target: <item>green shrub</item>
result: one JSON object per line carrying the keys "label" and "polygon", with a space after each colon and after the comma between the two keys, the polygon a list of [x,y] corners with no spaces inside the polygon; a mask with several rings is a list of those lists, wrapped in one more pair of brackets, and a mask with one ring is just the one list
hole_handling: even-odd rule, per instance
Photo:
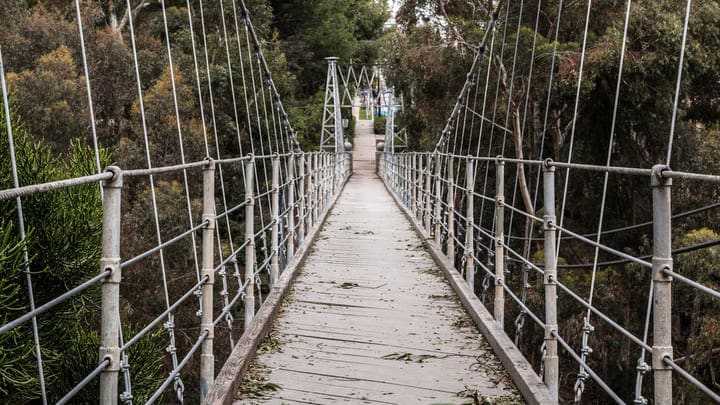
{"label": "green shrub", "polygon": [[375,117],[375,119],[373,125],[375,134],[383,134],[385,133],[386,123],[387,118],[383,116],[381,117]]}
{"label": "green shrub", "polygon": [[[20,242],[16,200],[0,201],[0,313],[0,323],[4,324],[29,311],[24,255],[27,249],[36,305],[41,305],[98,274],[101,249],[102,205],[98,183],[27,196],[22,199],[27,238],[24,243]],[[100,286],[96,285],[37,318],[48,401],[56,402],[97,367],[99,350]],[[72,141],[66,155],[58,156],[46,145],[34,141],[18,121],[14,119],[13,128],[19,185],[28,185],[93,174],[97,171],[93,149],[84,142]],[[25,403],[40,399],[40,382],[35,353],[32,324],[27,322],[0,337],[0,403]],[[149,334],[129,350],[135,398],[144,398],[161,383],[163,358],[162,341],[157,335]],[[98,394],[98,383],[97,378],[73,399],[73,403],[96,403]],[[10,159],[2,159],[0,166],[0,189],[13,188]],[[0,107],[0,156],[10,156],[5,117]],[[109,152],[100,150],[100,164],[107,167],[111,162]]]}

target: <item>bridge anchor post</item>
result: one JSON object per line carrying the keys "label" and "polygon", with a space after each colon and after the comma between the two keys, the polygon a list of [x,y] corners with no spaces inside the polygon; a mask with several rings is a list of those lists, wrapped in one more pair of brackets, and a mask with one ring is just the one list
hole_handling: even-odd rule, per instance
{"label": "bridge anchor post", "polygon": [[202,400],[207,395],[214,380],[214,343],[213,294],[215,273],[214,268],[214,234],[216,223],[215,216],[215,162],[209,159],[203,170],[203,221],[208,222],[202,233],[202,276],[208,278],[202,288],[201,334],[207,331],[208,334],[202,344],[201,351],[200,378],[200,395]]}
{"label": "bridge anchor post", "polygon": [[499,328],[504,329],[504,237],[504,175],[505,163],[500,156],[495,160],[496,174],[496,196],[495,219],[495,254],[494,256],[495,278],[494,317]]}
{"label": "bridge anchor post", "polygon": [[669,167],[657,164],[652,170],[651,181],[653,200],[653,256],[652,263],[653,285],[653,332],[652,363],[654,383],[654,404],[672,404],[672,368],[665,363],[665,359],[673,360],[672,335],[672,277],[665,272],[672,271],[673,264],[671,238],[671,193],[672,179],[663,177],[661,173]]}
{"label": "bridge anchor post", "polygon": [[103,404],[118,404],[118,380],[121,360],[119,344],[120,318],[120,284],[121,280],[120,253],[121,207],[123,178],[121,170],[117,167],[111,167],[106,169],[114,175],[112,179],[102,182],[103,196],[102,257],[100,261],[100,272],[111,272],[101,283],[102,316],[101,327],[101,346],[99,350],[100,361],[109,360],[109,364],[100,374],[100,391],[99,402]]}
{"label": "bridge anchor post", "polygon": [[544,362],[544,381],[556,401],[558,400],[559,376],[559,363],[557,347],[557,291],[556,234],[555,223],[556,219],[555,210],[555,167],[544,163],[543,168],[544,214],[544,266],[545,324],[545,336],[546,354]]}

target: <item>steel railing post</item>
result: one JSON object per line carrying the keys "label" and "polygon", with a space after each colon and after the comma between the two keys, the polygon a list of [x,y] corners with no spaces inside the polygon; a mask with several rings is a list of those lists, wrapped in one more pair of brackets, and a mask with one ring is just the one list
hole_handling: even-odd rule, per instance
{"label": "steel railing post", "polygon": [[411,185],[411,211],[416,218],[417,216],[417,183],[416,185],[417,179],[417,154],[413,151],[411,162],[411,173],[410,177]]}
{"label": "steel railing post", "polygon": [[245,281],[246,285],[245,289],[244,306],[244,330],[248,330],[254,316],[255,308],[254,283],[255,255],[254,226],[254,207],[255,203],[254,198],[254,183],[255,161],[253,157],[246,165],[245,176],[246,209],[245,222],[245,237],[246,241],[245,254]]}
{"label": "steel railing post", "polygon": [[400,157],[400,163],[401,161],[400,170],[400,182],[402,193],[402,202],[406,207],[409,201],[408,196],[407,167],[408,169],[407,156],[403,153]]}
{"label": "steel railing post", "polygon": [[203,169],[203,210],[202,219],[208,224],[203,228],[202,237],[202,277],[207,279],[202,288],[202,309],[200,331],[208,333],[201,346],[200,377],[200,393],[201,399],[205,398],[213,383],[215,362],[214,353],[214,290],[214,280],[215,276],[214,265],[214,235],[216,223],[215,216],[215,162],[209,158],[207,164]]}
{"label": "steel railing post", "polygon": [[558,400],[559,365],[556,334],[558,333],[557,316],[557,295],[556,291],[557,281],[555,210],[555,167],[545,163],[543,167],[544,215],[544,285],[545,307],[545,336],[546,354],[544,362],[544,381],[554,398]]}
{"label": "steel railing post", "polygon": [[349,165],[349,171],[347,174],[348,176],[353,174],[354,172],[354,154],[352,151],[348,153]]}
{"label": "steel railing post", "polygon": [[392,176],[392,180],[391,184],[392,188],[396,194],[397,193],[401,198],[401,190],[399,190],[398,185],[398,156],[392,152],[391,156],[392,162],[392,171],[391,169]]}
{"label": "steel railing post", "polygon": [[447,204],[448,208],[447,215],[447,226],[448,230],[447,241],[447,249],[446,253],[448,258],[454,265],[455,261],[455,203],[454,205],[455,197],[454,168],[454,159],[452,156],[448,156],[447,171],[448,186],[447,197]]}
{"label": "steel railing post", "polygon": [[319,213],[319,196],[321,184],[320,180],[319,163],[319,154],[317,153],[313,153],[312,160],[313,169],[312,173],[314,177],[313,185],[312,189],[313,199],[312,207],[313,211],[312,220],[312,225],[315,225],[318,219]]}
{"label": "steel railing post", "polygon": [[425,191],[425,182],[423,177],[424,173],[423,158],[423,154],[419,152],[418,157],[417,171],[415,179],[417,182],[417,208],[415,212],[415,218],[421,223],[423,222],[425,213],[425,195],[423,194]]}
{"label": "steel railing post", "polygon": [[395,165],[395,189],[399,196],[403,196],[401,173],[402,175],[402,156],[397,154],[393,154],[394,158]]}
{"label": "steel railing post", "polygon": [[101,286],[102,315],[101,328],[101,346],[99,350],[100,361],[109,360],[109,364],[100,375],[100,393],[99,402],[105,404],[118,404],[118,379],[120,368],[120,361],[119,334],[121,324],[120,315],[120,284],[121,280],[120,253],[121,207],[123,179],[122,172],[118,167],[110,167],[106,170],[114,174],[112,178],[102,183],[103,199],[102,257],[100,261],[100,272],[110,271],[110,275],[102,281]]}
{"label": "steel railing post", "polygon": [[288,215],[287,219],[288,233],[286,249],[287,253],[287,260],[290,260],[294,256],[295,248],[295,212],[296,214],[295,207],[296,203],[295,198],[295,176],[296,162],[295,155],[292,153],[289,157],[288,166],[288,180],[289,184],[288,189]]}
{"label": "steel railing post", "polygon": [[306,230],[305,221],[306,203],[305,199],[306,181],[306,167],[305,154],[301,153],[299,156],[299,162],[298,166],[299,170],[299,193],[298,200],[299,204],[298,209],[298,224],[299,228],[298,233],[298,238],[297,242],[299,246],[303,244]]}
{"label": "steel railing post", "polygon": [[279,274],[279,229],[280,219],[279,214],[280,164],[280,159],[276,153],[272,158],[272,174],[271,215],[272,222],[271,227],[271,252],[270,275],[270,283],[271,287],[275,285]]}
{"label": "steel railing post", "polygon": [[426,164],[424,169],[425,183],[425,188],[423,194],[425,200],[424,217],[424,226],[428,234],[431,230],[431,172],[430,174],[431,166],[431,155],[427,153]]}
{"label": "steel railing post", "polygon": [[658,165],[653,167],[651,181],[653,200],[653,257],[652,262],[653,284],[653,332],[652,363],[654,383],[654,404],[672,404],[672,368],[664,362],[665,358],[673,359],[672,335],[672,277],[666,274],[667,270],[672,271],[673,265],[671,239],[671,193],[672,179],[662,177],[662,172],[669,168],[666,166]]}
{"label": "steel railing post", "polygon": [[404,186],[405,202],[406,207],[410,208],[412,206],[411,197],[411,156],[407,153],[403,153],[404,163],[404,177],[403,182]]}
{"label": "steel railing post", "polygon": [[442,209],[442,194],[441,171],[441,164],[442,160],[439,154],[435,154],[435,161],[434,175],[435,179],[435,202],[434,219],[435,217],[434,226],[434,236],[436,243],[440,244],[442,240],[442,223],[441,219]]}
{"label": "steel railing post", "polygon": [[324,187],[323,196],[322,211],[324,211],[327,205],[331,191],[331,182],[333,181],[332,174],[332,169],[331,164],[330,155],[326,153],[323,158],[323,170],[324,182],[323,180]]}
{"label": "steel railing post", "polygon": [[495,255],[494,253],[495,281],[494,314],[496,322],[501,329],[504,329],[504,233],[504,175],[505,163],[500,156],[495,161],[496,169],[496,196],[495,219]]}
{"label": "steel railing post", "polygon": [[474,238],[474,162],[469,156],[466,161],[466,217],[465,260],[465,271],[466,281],[474,293],[475,285],[475,278],[474,247],[475,243]]}
{"label": "steel railing post", "polygon": [[318,170],[319,175],[320,187],[318,197],[319,197],[318,204],[318,214],[322,213],[324,206],[325,196],[327,184],[326,186],[327,179],[326,172],[326,157],[324,153],[321,153],[319,157],[319,165]]}

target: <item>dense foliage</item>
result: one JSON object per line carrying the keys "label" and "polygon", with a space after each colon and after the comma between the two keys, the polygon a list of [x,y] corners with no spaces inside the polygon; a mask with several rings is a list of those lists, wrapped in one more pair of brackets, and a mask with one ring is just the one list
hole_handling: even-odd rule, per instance
{"label": "dense foliage", "polygon": [[[323,58],[336,55],[344,61],[385,62],[387,80],[408,102],[396,123],[408,129],[410,148],[431,151],[464,82],[479,42],[487,29],[493,0],[403,0],[397,19],[399,26],[377,41],[388,14],[385,2],[373,0],[254,0],[246,2],[277,85],[304,150],[315,149],[319,143],[326,65]],[[572,161],[604,165],[608,150],[626,3],[606,0],[593,3],[575,122],[575,105],[586,9],[585,1],[566,1],[558,21],[557,2],[513,2],[501,2],[499,26],[475,76],[474,100],[488,100],[485,112],[502,127],[486,145],[480,141],[479,130],[472,131],[465,153],[483,144],[483,154],[567,160],[573,138]],[[251,58],[230,45],[236,42],[233,0],[205,1],[203,39],[197,1],[165,0],[174,70],[170,72],[162,9],[159,1],[131,0],[152,162],[154,166],[180,163],[172,82],[174,77],[186,161],[205,157],[205,135],[224,157],[248,152],[258,131],[242,108],[235,109],[232,90],[243,93],[243,70]],[[8,0],[0,8],[0,38],[9,85],[21,186],[96,172],[79,37],[73,2]],[[38,304],[97,274],[101,205],[97,186],[85,186],[23,199],[29,238],[21,244],[14,200],[0,203],[0,320],[3,324],[28,310],[24,254],[27,250]],[[684,2],[633,2],[611,160],[614,165],[649,167],[664,160],[672,112]],[[126,169],[148,166],[131,48],[127,2],[122,0],[81,1],[102,167],[114,162]],[[671,167],[679,170],[720,173],[720,52],[720,6],[715,0],[693,4]],[[98,357],[98,290],[92,288],[41,318],[38,325],[50,399],[58,399],[91,370]],[[162,279],[169,279],[169,298],[177,298],[197,281],[190,239],[167,248],[164,258],[167,274],[160,274],[160,257],[154,256],[124,271],[122,312],[126,333],[132,333],[166,308]],[[675,288],[674,348],[676,361],[712,387],[719,362],[720,332],[717,303],[686,287]],[[596,277],[595,305],[637,335],[642,335],[650,274],[634,264],[602,266]],[[27,324],[0,337],[0,397],[4,402],[37,400],[39,388],[31,325]],[[595,318],[589,362],[624,398],[632,398],[638,348]],[[128,180],[123,202],[123,257],[128,257],[152,247],[156,239],[150,184],[144,180]],[[603,228],[607,229],[645,221],[652,216],[648,179],[610,176]],[[169,339],[161,330],[140,341],[130,352],[135,400],[143,401],[172,367],[164,351]],[[578,233],[596,231],[603,176],[574,170],[568,179],[568,207],[563,223]],[[165,241],[186,229],[185,187],[182,176],[162,176],[155,180],[161,237]],[[676,248],[720,239],[718,209],[675,220],[673,240]],[[719,246],[676,256],[675,270],[708,286],[718,289]],[[680,181],[673,189],[674,212],[682,212],[720,200],[718,189]],[[641,227],[604,236],[602,242],[635,255],[650,254],[652,230]],[[561,335],[578,347],[583,326],[584,307],[560,295]],[[196,301],[176,311],[177,346],[183,352],[197,337]],[[13,187],[4,116],[0,114],[0,189]],[[593,249],[575,242],[562,242],[561,265],[593,262]],[[587,268],[560,268],[561,281],[576,291],[588,291],[591,275]],[[519,345],[537,366],[542,331],[527,323]],[[542,216],[533,205],[537,172],[526,168],[525,194],[518,196],[518,206]],[[207,45],[209,67],[199,50],[200,69],[195,71],[187,4],[193,7],[191,19],[199,49]],[[690,403],[701,402],[704,397],[678,379],[677,400]],[[542,243],[513,244],[535,262],[542,263]],[[508,283],[516,290],[522,288],[523,265],[511,260]],[[517,236],[539,236],[541,231],[516,218],[510,232]],[[574,381],[578,367],[563,355],[562,381]],[[542,313],[542,290],[528,291],[528,306]],[[585,400],[604,402],[598,387],[588,383]],[[230,168],[223,173],[226,183],[241,182],[241,171]],[[189,205],[197,221],[200,195],[191,193]],[[227,192],[229,205],[244,201],[239,189]],[[77,401],[92,402],[97,389],[90,386]],[[197,377],[182,375],[188,389],[195,392]],[[563,384],[562,398],[572,399],[571,383]],[[199,176],[189,176],[190,190],[198,190]],[[232,216],[229,227],[240,228],[243,217]],[[210,84],[213,90],[214,119],[210,119]],[[512,305],[508,320],[520,311]],[[516,326],[508,322],[508,333],[514,334]],[[200,94],[206,117],[200,116]],[[490,210],[479,216],[490,221]],[[560,172],[558,185],[567,178]]]}
{"label": "dense foliage", "polygon": [[[486,43],[486,54],[472,78],[476,84],[467,103],[492,124],[473,117],[464,147],[449,145],[452,152],[568,161],[573,137],[572,162],[606,164],[627,1],[593,1],[574,131],[573,122],[587,2],[565,2],[559,18],[557,2],[500,2],[500,20],[494,36]],[[391,84],[410,101],[397,121],[411,133],[410,146],[420,150],[432,150],[462,87],[480,41],[488,26],[495,1],[405,0],[400,8],[398,29],[388,37],[383,57],[392,67],[388,73]],[[686,2],[661,1],[632,3],[619,104],[611,157],[612,165],[648,168],[666,159]],[[720,41],[720,3],[714,1],[693,3],[671,164],[672,169],[720,174],[718,156],[720,140],[720,55],[715,51]],[[679,285],[674,292],[673,338],[676,358],[709,386],[717,387],[714,371],[720,366],[717,305],[697,291]],[[629,263],[602,267],[595,282],[595,305],[637,336],[642,336],[650,277],[649,272]],[[625,398],[633,398],[635,368],[641,350],[600,320],[593,318],[594,332],[590,334],[589,364]],[[609,179],[603,230],[650,220],[653,211],[648,178],[612,175]],[[573,170],[569,176],[564,225],[578,233],[596,232],[603,188],[603,174]],[[715,209],[673,221],[673,248],[717,240],[719,212]],[[676,268],[709,286],[718,286],[718,246],[676,256]],[[677,181],[673,191],[673,211],[678,213],[717,202],[720,196],[717,186]],[[651,254],[652,228],[641,227],[602,236],[602,243],[637,256]],[[564,294],[560,294],[561,335],[579,349],[586,309]],[[519,178],[516,198],[509,194],[518,207],[542,217],[542,195],[536,199],[538,169],[524,168],[525,180]],[[522,244],[522,236],[542,237],[541,230],[516,217],[511,223],[511,234],[518,237],[511,246],[542,264],[542,243]],[[592,268],[561,268],[560,280],[587,299]],[[593,249],[579,242],[561,242],[561,261],[569,263],[593,263]],[[526,320],[520,346],[537,366],[543,332]],[[562,398],[571,399],[578,367],[568,356],[562,356]],[[532,309],[542,314],[542,279],[532,276],[528,300]],[[691,403],[702,401],[703,396],[678,378],[677,400]],[[516,292],[522,289],[523,264],[509,259],[511,285]],[[597,386],[590,383],[583,399],[603,402],[604,398]],[[514,169],[509,172],[507,193],[512,193],[516,174]],[[480,222],[493,223],[490,210],[483,211]],[[559,172],[557,183],[560,189],[566,178],[564,170]],[[505,324],[512,337],[516,327],[510,320]],[[600,261],[616,259],[601,252]],[[514,320],[519,309],[505,317]]]}
{"label": "dense foliage", "polygon": [[[34,297],[37,304],[49,301],[97,274],[100,254],[100,238],[102,215],[99,189],[95,184],[28,197],[21,201],[28,236],[24,244],[18,240],[17,206],[15,200],[3,201],[0,206],[3,215],[0,219],[0,298],[3,323],[15,319],[29,310],[24,253],[30,254],[28,270],[32,275]],[[48,397],[54,401],[59,399],[95,368],[100,339],[97,327],[99,323],[99,289],[94,287],[38,318],[38,334],[42,347],[42,358]],[[18,163],[18,180],[20,184],[33,184],[92,174],[96,171],[93,150],[81,141],[73,141],[62,159],[53,153],[50,148],[34,140],[19,122],[13,123],[15,153]],[[0,398],[24,402],[37,398],[40,392],[32,325],[28,322],[0,337],[0,356],[3,366],[0,370]],[[156,388],[162,373],[159,367],[162,362],[161,347],[157,339],[143,339],[128,351],[128,357],[141,360],[135,363],[134,377],[137,398],[147,398],[148,390]],[[9,159],[3,159],[0,165],[0,189],[12,188],[13,183]],[[97,388],[96,382],[76,399],[81,402],[93,402]],[[0,155],[9,157],[9,144],[5,138],[0,144]],[[0,111],[0,132],[6,134],[5,113]],[[106,150],[101,150],[101,164],[108,165],[110,161]]]}
{"label": "dense foliage", "polygon": [[[101,168],[113,163],[125,169],[148,167],[127,6],[132,10],[151,162],[154,167],[200,160],[206,156],[205,135],[215,157],[215,140],[221,157],[246,154],[261,141],[257,123],[250,121],[241,95],[266,82],[255,65],[256,83],[251,83],[249,65],[254,46],[247,50],[240,0],[204,1],[202,22],[198,1],[166,0],[167,27],[175,70],[170,71],[163,10],[158,0],[82,0],[81,7],[98,141],[101,147]],[[9,88],[21,186],[96,172],[86,83],[74,1],[43,1],[7,0],[0,8],[0,40]],[[376,53],[374,41],[387,17],[386,4],[374,0],[334,1],[307,0],[288,2],[245,0],[277,87],[305,151],[318,148],[327,56],[370,61]],[[23,199],[28,236],[26,244],[20,244],[15,200],[0,203],[0,322],[5,323],[29,310],[22,252],[28,250],[38,306],[97,274],[102,210],[99,188],[94,184]],[[99,288],[94,288],[38,319],[49,397],[54,402],[96,367],[99,342]],[[166,308],[165,294],[173,301],[197,282],[190,238],[165,249],[163,259],[156,255],[123,270],[121,318],[127,323],[123,331],[131,336]],[[0,402],[38,400],[40,391],[30,323],[0,337]],[[152,217],[151,184],[145,179],[128,179],[123,193],[122,256],[127,259],[154,246],[158,237]],[[187,230],[188,204],[194,221],[199,221],[199,175],[189,174],[190,201],[186,204],[184,178],[180,175],[159,176],[154,183],[162,237],[164,241]],[[134,400],[143,403],[173,367],[165,350],[170,344],[162,326],[129,350]],[[174,313],[178,353],[184,353],[197,338],[197,301],[192,299]],[[4,115],[0,129],[0,189],[13,188]],[[182,375],[190,401],[198,390],[194,359]],[[90,385],[74,401],[96,403],[97,385]],[[223,173],[225,183],[241,182],[240,167],[228,167]],[[228,188],[228,205],[245,200],[241,189]],[[228,349],[226,334],[217,333],[216,340],[224,339],[217,357],[220,366]],[[243,219],[240,212],[228,223],[236,231]],[[191,38],[195,40],[200,68],[196,72]],[[173,97],[173,81],[178,97],[179,129]],[[183,131],[184,158],[179,147],[178,129]],[[200,94],[203,98],[204,118],[200,113]],[[164,261],[166,274],[160,273],[160,260]],[[168,291],[163,290],[163,278],[168,280]],[[204,66],[206,49],[209,66]]]}

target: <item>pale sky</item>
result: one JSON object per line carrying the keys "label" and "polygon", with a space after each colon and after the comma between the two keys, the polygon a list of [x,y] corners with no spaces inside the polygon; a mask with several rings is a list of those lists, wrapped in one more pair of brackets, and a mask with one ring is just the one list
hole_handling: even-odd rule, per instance
{"label": "pale sky", "polygon": [[401,0],[387,0],[388,5],[391,13],[391,18],[387,21],[386,25],[394,25],[395,23],[395,16],[401,4]]}

